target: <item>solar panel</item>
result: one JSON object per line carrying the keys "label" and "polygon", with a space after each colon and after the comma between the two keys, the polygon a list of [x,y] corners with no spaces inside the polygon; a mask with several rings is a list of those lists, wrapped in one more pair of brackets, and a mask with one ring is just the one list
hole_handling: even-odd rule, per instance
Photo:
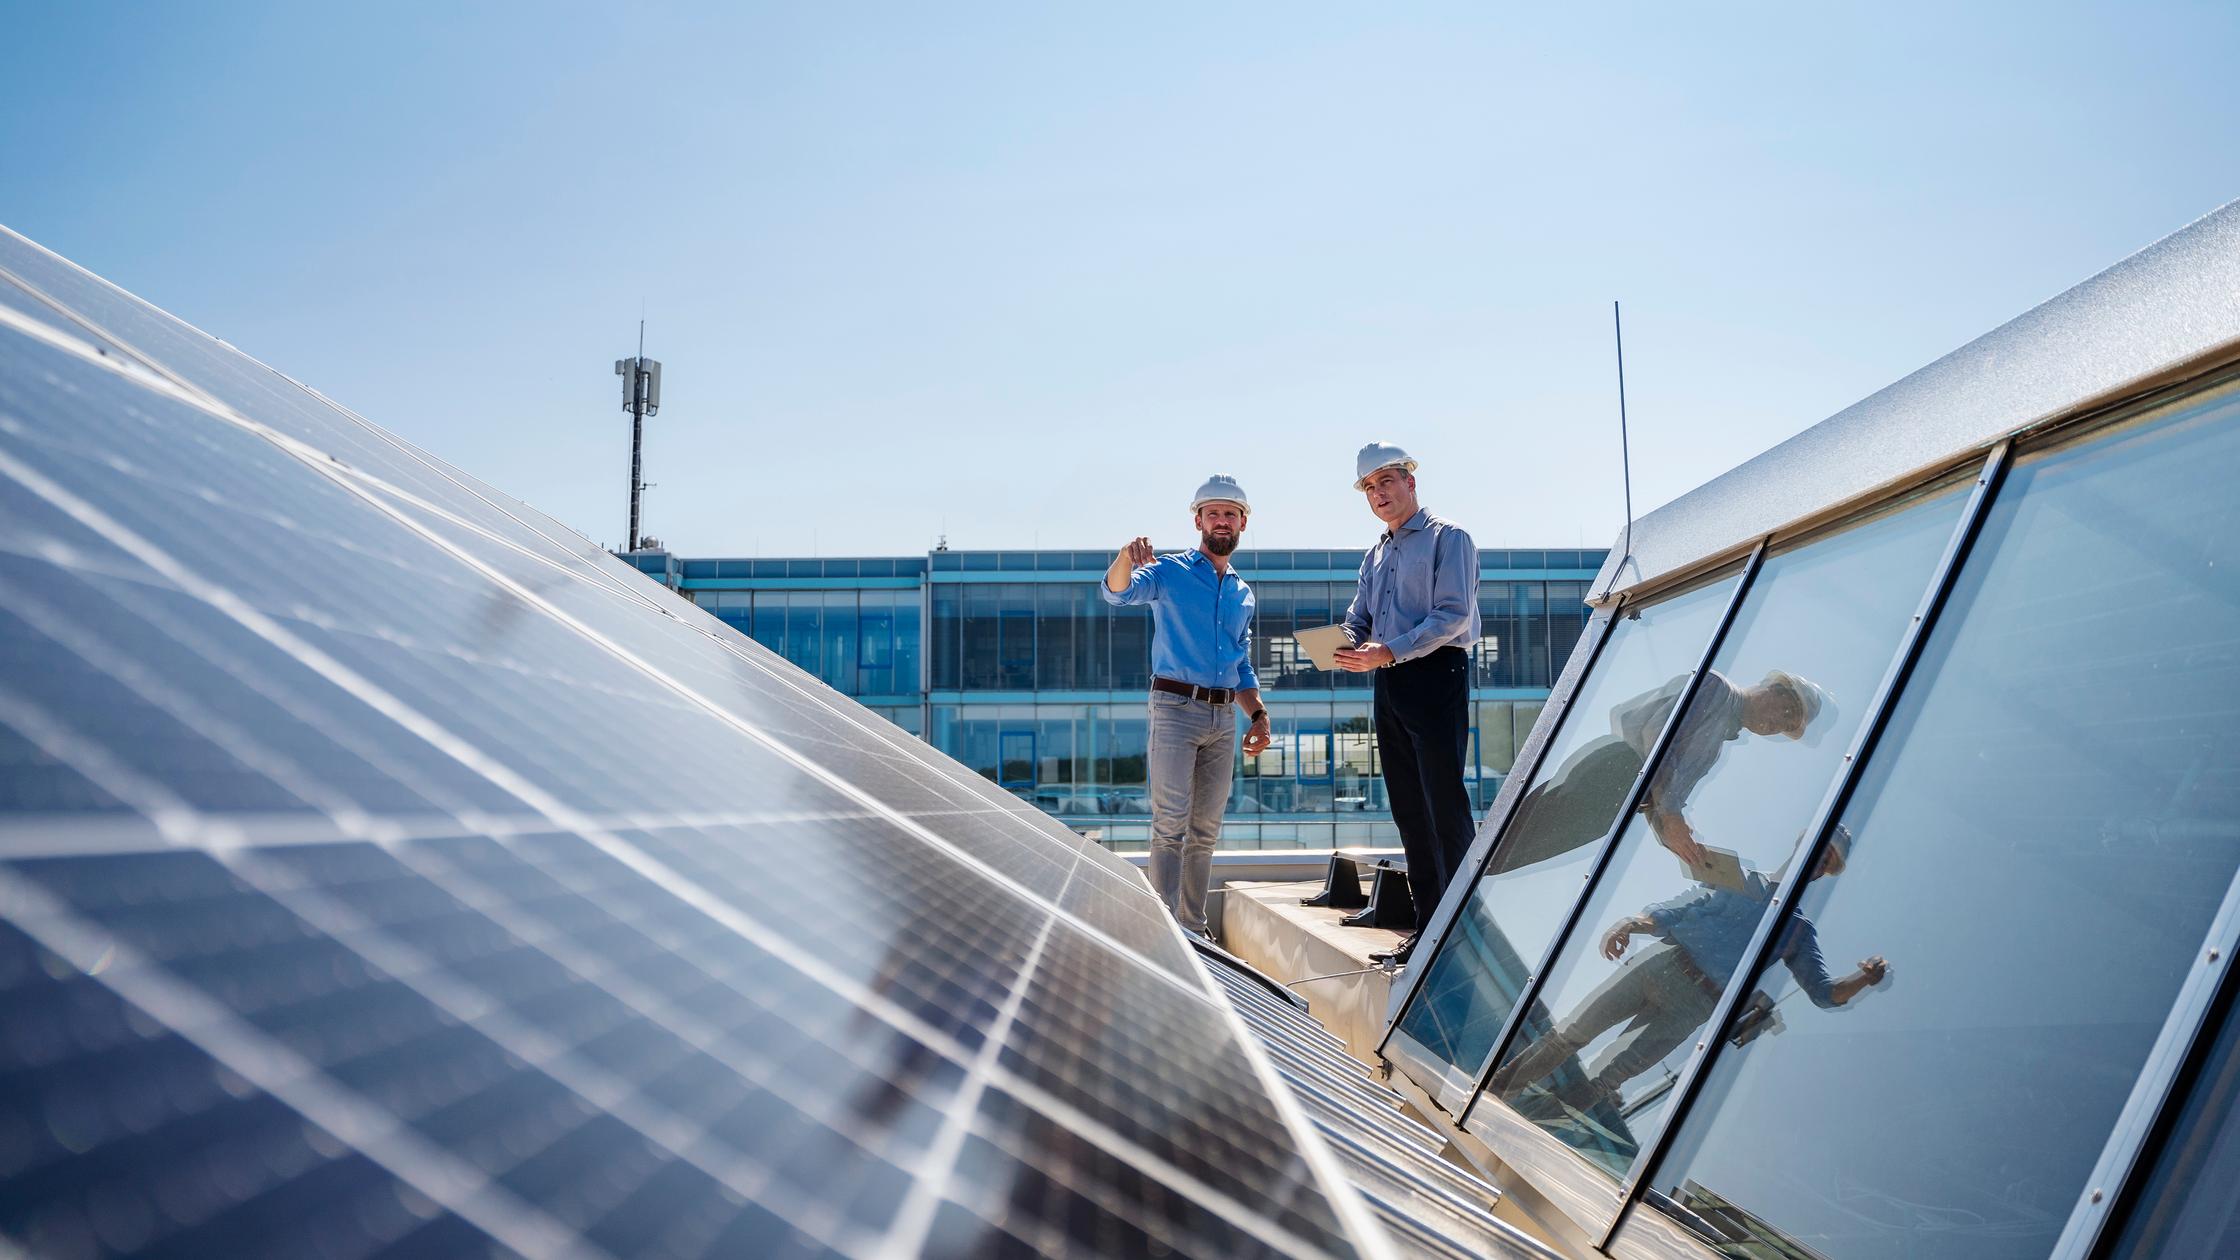
{"label": "solar panel", "polygon": [[635,1256],[1146,1253],[1368,1256],[1454,1248],[1446,1218],[1372,1213],[1338,1153],[1130,867],[650,583],[555,521],[425,456],[311,391],[14,235],[0,230],[0,1177],[0,1242],[40,1255]]}

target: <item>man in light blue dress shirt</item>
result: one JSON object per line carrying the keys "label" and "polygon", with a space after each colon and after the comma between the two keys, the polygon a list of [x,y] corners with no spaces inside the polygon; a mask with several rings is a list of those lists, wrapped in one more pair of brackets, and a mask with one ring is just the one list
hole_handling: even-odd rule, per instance
{"label": "man in light blue dress shirt", "polygon": [[1200,548],[1156,556],[1147,538],[1137,537],[1116,556],[1099,588],[1113,605],[1150,605],[1154,624],[1147,766],[1153,822],[1149,862],[1150,882],[1185,931],[1204,939],[1208,930],[1206,907],[1212,855],[1219,836],[1237,750],[1235,715],[1243,711],[1251,721],[1242,746],[1248,757],[1266,748],[1271,732],[1251,660],[1252,591],[1229,564],[1250,512],[1244,492],[1232,476],[1215,475],[1200,488],[1191,505]]}
{"label": "man in light blue dress shirt", "polygon": [[[1396,445],[1372,442],[1358,454],[1356,486],[1386,530],[1363,559],[1357,593],[1343,623],[1354,646],[1335,653],[1340,669],[1374,673],[1373,708],[1375,735],[1390,804],[1406,855],[1417,933],[1428,923],[1475,835],[1475,812],[1464,780],[1470,725],[1468,648],[1480,637],[1477,551],[1464,530],[1421,509],[1416,493],[1415,461]],[[1413,933],[1383,957],[1404,964],[1418,939]]]}

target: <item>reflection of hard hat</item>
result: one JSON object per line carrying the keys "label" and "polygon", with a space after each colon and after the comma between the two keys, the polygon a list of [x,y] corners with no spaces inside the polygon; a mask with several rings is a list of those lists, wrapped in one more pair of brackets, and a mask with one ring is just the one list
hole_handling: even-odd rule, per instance
{"label": "reflection of hard hat", "polygon": [[1795,735],[1801,738],[1819,716],[1828,703],[1828,695],[1824,688],[1809,680],[1780,669],[1773,669],[1768,672],[1759,686],[1787,693],[1794,701],[1797,711]]}
{"label": "reflection of hard hat", "polygon": [[1245,493],[1234,477],[1224,474],[1214,474],[1199,488],[1191,503],[1193,512],[1210,503],[1219,502],[1231,503],[1249,515],[1250,508]]}
{"label": "reflection of hard hat", "polygon": [[1361,449],[1357,457],[1357,477],[1353,488],[1363,490],[1369,477],[1382,469],[1396,467],[1411,473],[1418,467],[1417,462],[1398,446],[1383,442],[1372,442]]}

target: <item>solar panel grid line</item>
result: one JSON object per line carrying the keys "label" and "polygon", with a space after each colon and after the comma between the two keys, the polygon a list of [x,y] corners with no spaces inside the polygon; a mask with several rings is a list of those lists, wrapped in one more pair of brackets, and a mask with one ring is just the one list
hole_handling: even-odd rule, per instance
{"label": "solar panel grid line", "polygon": [[395,938],[349,906],[319,890],[313,882],[271,868],[252,850],[216,852],[212,856],[249,886],[528,1065],[744,1198],[758,1203],[798,1228],[846,1253],[854,1250],[828,1214],[802,1211],[800,1203],[769,1194],[772,1166],[716,1138],[705,1124],[643,1101],[639,1085],[577,1055],[578,1048],[511,1014],[504,1001],[459,978],[409,942]]}
{"label": "solar panel grid line", "polygon": [[[1010,875],[989,866],[936,833],[910,822],[908,817],[767,734],[755,725],[683,684],[649,662],[588,627],[559,608],[493,570],[480,560],[400,513],[341,474],[315,448],[236,413],[220,404],[188,399],[199,410],[220,421],[240,426],[270,441],[463,564],[670,689],[833,788],[902,823],[926,841],[960,856],[1000,882],[1011,883]],[[362,699],[379,690],[231,593],[187,575],[185,569],[165,555],[166,565],[150,565],[181,586],[232,615]],[[0,472],[25,474],[16,478],[145,563],[161,551],[28,467],[0,452]],[[518,796],[535,789],[519,777],[506,772],[497,785]],[[465,741],[446,739],[432,741],[459,757]],[[488,759],[472,760],[461,758],[487,775],[497,768]],[[582,830],[581,819],[554,817],[555,823],[569,830]],[[427,738],[435,727],[432,722],[407,724]],[[1075,919],[1076,924],[1100,935],[1102,931]],[[1198,995],[1205,1000],[1216,1000],[1208,989]],[[133,545],[121,544],[119,534],[131,537]],[[329,664],[347,677],[334,677],[329,671]],[[1177,987],[1191,992],[1188,985],[1176,979]]]}
{"label": "solar panel grid line", "polygon": [[[908,737],[897,739],[863,713],[830,703],[828,696],[837,694],[796,670],[778,669],[743,647],[754,642],[718,622],[698,627],[633,588],[655,589],[636,571],[611,570],[604,551],[591,563],[578,566],[561,565],[401,487],[393,486],[364,470],[338,465],[343,471],[504,546],[607,593],[619,595],[699,633],[828,714],[906,758],[984,796],[989,794],[985,781],[944,758],[926,756],[924,742]],[[574,545],[552,538],[548,532],[460,481],[455,471],[374,426],[353,411],[275,372],[373,433],[397,445],[429,465],[436,474],[477,497],[563,552],[573,555]],[[1038,811],[1025,808],[1006,792],[1004,808],[1048,835],[1061,835],[1072,843],[1072,834]]]}
{"label": "solar panel grid line", "polygon": [[[212,410],[227,409],[227,405],[184,374],[165,365],[161,360],[11,269],[0,268],[0,274],[70,319],[75,324],[111,342],[183,398]],[[96,285],[178,327],[270,373],[307,394],[317,395],[218,337],[58,253],[0,224],[0,232]],[[396,439],[350,413],[344,413],[389,446],[398,446]],[[421,452],[410,451],[412,458],[434,469],[437,463]],[[0,319],[10,313],[0,308]]]}
{"label": "solar panel grid line", "polygon": [[114,647],[94,627],[65,621],[43,600],[0,577],[0,606],[42,633],[60,649],[69,652],[204,737],[249,768],[268,777],[285,790],[328,815],[340,832],[361,836],[374,824],[374,816],[328,788],[326,784],[266,741],[254,737]]}
{"label": "solar panel grid line", "polygon": [[[1449,1166],[1440,1155],[1440,1145],[1429,1130],[1403,1114],[1397,1094],[1364,1103],[1364,1095],[1343,1089],[1345,1077],[1319,1071],[1308,1077],[1286,1073],[1288,1083],[1298,1092],[1310,1115],[1327,1135],[1374,1151],[1387,1161],[1408,1166],[1416,1176],[1463,1203],[1494,1198],[1492,1189]],[[1270,1048],[1281,1064],[1286,1040],[1270,1040]],[[1357,1061],[1353,1068],[1364,1084],[1368,1083]]]}
{"label": "solar panel grid line", "polygon": [[1045,918],[982,1046],[968,1066],[968,1078],[936,1138],[929,1156],[929,1173],[913,1186],[876,1254],[898,1258],[917,1256],[923,1249],[937,1209],[949,1190],[948,1185],[1002,1049],[1015,1024],[1026,995],[1058,920],[1054,913]]}
{"label": "solar panel grid line", "polygon": [[[1100,1147],[1147,1170],[1159,1180],[1214,1208],[1227,1220],[1284,1248],[1282,1254],[1309,1256],[1325,1254],[1291,1235],[1250,1207],[1217,1190],[1044,1089],[998,1065],[991,1070],[990,1079],[1001,1088]],[[790,948],[786,940],[763,931],[760,925],[731,911],[730,904],[700,893],[699,886],[680,880],[671,891],[708,903],[704,907],[733,922],[741,932],[789,964],[813,976],[851,1001],[920,1040],[963,1062],[975,1053],[896,1002],[823,965],[819,959]],[[624,852],[609,852],[644,873],[640,860],[650,865],[658,877],[660,866],[617,841]],[[1317,1186],[1327,1198],[1353,1194],[1350,1184],[1340,1181],[1334,1195],[1327,1181]]]}
{"label": "solar panel grid line", "polygon": [[[1214,1208],[1227,1221],[1279,1248],[1279,1254],[1309,1256],[1326,1254],[1286,1231],[1260,1213],[1207,1184],[1030,1081],[996,1064],[988,1072],[989,1081],[1105,1150],[1138,1165],[1163,1182]],[[840,990],[843,996],[962,1063],[974,1057],[975,1052],[887,998],[846,979],[827,976],[825,982]],[[808,960],[781,953],[782,961],[797,965]],[[1022,993],[1033,977],[1023,974],[1015,991]],[[1350,1183],[1339,1183],[1342,1193],[1352,1193]],[[1045,926],[1054,926],[1059,921],[1052,915]],[[773,948],[783,950],[782,941],[772,941]]]}
{"label": "solar panel grid line", "polygon": [[[860,729],[885,742],[891,747],[898,748],[909,758],[938,772],[944,777],[953,782],[958,781],[959,771],[954,767],[944,765],[938,760],[929,760],[922,755],[922,750],[913,750],[910,746],[911,740],[897,743],[875,727],[856,721],[855,725]],[[751,654],[740,651],[736,645],[725,643],[724,647],[735,655],[755,665],[769,675],[778,678],[794,688],[802,696],[816,702],[828,712],[834,712],[854,720],[844,709],[838,709],[826,703],[822,699],[785,676],[782,672],[771,670],[761,662],[755,661]],[[175,373],[167,373],[165,379],[172,382],[174,386],[192,391],[182,400],[206,408],[217,404],[206,395],[193,388]],[[52,338],[45,338],[55,343],[69,349],[83,357],[87,348],[77,344]],[[1054,830],[1055,825],[1045,820],[1041,820],[1039,815],[1029,815],[1021,812],[1021,818],[1033,817],[1044,823],[1040,830],[1047,834]],[[317,465],[323,469],[330,467],[344,467],[329,457],[324,462]],[[267,436],[284,441],[293,441],[287,435],[270,433],[268,430]],[[48,331],[44,325],[36,325],[35,328],[43,337]],[[351,418],[361,425],[365,423],[361,418],[356,418],[353,412]],[[394,488],[398,494],[410,493],[398,488]],[[103,362],[108,362],[115,366],[122,366],[104,358]],[[298,455],[308,457],[307,453],[299,450]],[[0,315],[10,314],[8,312],[0,311]],[[81,316],[80,322],[85,323]],[[473,526],[479,530],[480,526]],[[1071,833],[1067,833],[1069,840]],[[147,355],[140,356],[145,359]],[[449,476],[447,471],[444,476]],[[314,447],[312,453],[316,453]]]}
{"label": "solar panel grid line", "polygon": [[[636,980],[621,961],[577,947],[571,934],[562,926],[537,922],[531,914],[523,913],[481,879],[455,865],[434,861],[436,855],[408,845],[387,850],[398,862],[484,915],[525,943],[540,950],[583,979],[615,997],[639,1015],[673,1033],[695,1049],[714,1054],[727,1048],[739,1034],[706,1020],[692,1004],[692,994],[674,998]],[[741,1077],[757,1085],[776,1086],[782,1083],[745,1068],[737,1068]],[[933,1046],[928,1047],[963,1066],[964,1046]],[[874,1142],[873,1135],[838,1125],[840,1133],[869,1148]]]}
{"label": "solar panel grid line", "polygon": [[[756,742],[816,780],[894,822],[923,841],[951,854],[997,883],[1043,903],[1077,927],[1129,953],[1133,951],[1016,880],[863,789],[696,690],[637,653],[603,635],[539,595],[515,583],[474,556],[404,515],[298,451],[314,468],[348,488],[403,527],[420,535],[423,539],[640,672]],[[1158,968],[1148,968],[1154,975],[1228,1011],[1206,977],[1196,989]],[[264,427],[228,412],[217,417],[262,431]],[[581,830],[576,818],[555,817],[555,822],[570,830]],[[525,782],[518,788],[502,783],[517,794],[538,790]]]}
{"label": "solar panel grid line", "polygon": [[[67,321],[73,327],[55,330],[59,333],[81,340],[94,337],[113,345],[124,360],[120,367],[136,370],[175,389],[192,390],[192,386],[170,374],[162,372],[159,367],[120,340],[111,336],[88,319],[10,268],[0,264],[0,286],[11,286]],[[26,319],[31,318],[28,312],[12,311],[12,315]],[[95,353],[110,357],[96,345]]]}
{"label": "solar panel grid line", "polygon": [[[183,375],[168,368],[147,353],[132,347],[112,331],[102,328],[83,314],[71,310],[19,278],[15,278],[19,285],[69,316],[81,326],[113,341],[186,395],[185,401],[197,402],[207,410],[225,413],[225,417],[250,425],[271,440],[287,448],[294,443],[295,453],[302,457],[318,456],[325,461],[315,464],[324,471],[336,469],[379,486],[386,492],[411,501],[430,511],[440,513],[463,527],[473,529],[491,539],[545,563],[552,562],[493,534],[463,517],[457,516],[399,486],[392,485],[366,470],[355,468],[335,460],[333,456],[292,437],[242,417],[222,401],[201,390]],[[497,503],[473,488],[464,485],[448,466],[430,457],[375,426],[359,415],[259,362],[260,367],[315,398],[377,439],[385,442],[426,466],[430,472],[475,498],[549,542],[555,541],[534,523],[523,521],[505,505]],[[859,731],[881,742],[953,781],[959,778],[955,768],[924,757],[907,742],[894,740],[876,727],[861,721],[844,709],[826,703],[811,690],[780,671],[774,670],[728,643],[722,643],[726,649],[794,689],[803,697],[817,703],[828,712],[853,724]],[[98,276],[84,272],[92,280],[188,328],[193,327]],[[661,615],[677,620],[673,614],[650,601],[632,593],[628,595]],[[625,590],[619,583],[601,582],[600,586],[612,594],[624,594]],[[60,262],[75,268],[75,264],[26,240],[28,244]],[[555,569],[581,579],[582,572],[555,564]],[[604,576],[605,565],[587,566],[591,572]],[[567,544],[554,542],[564,550],[573,550]],[[0,270],[1,274],[14,275]]]}
{"label": "solar panel grid line", "polygon": [[[105,749],[75,733],[40,706],[36,706],[0,683],[0,722],[29,739],[46,754],[145,818],[169,844],[186,844],[211,831],[212,824],[169,790],[122,764]],[[218,834],[231,833],[228,827]]]}
{"label": "solar panel grid line", "polygon": [[[190,811],[204,834],[247,846],[309,845],[366,842],[389,844],[478,836],[521,836],[551,832],[552,821],[538,815],[372,815],[363,832],[346,832],[311,820],[273,819],[269,815]],[[138,812],[113,818],[71,813],[45,814],[0,814],[0,859],[63,855],[130,854],[175,847],[184,841],[156,831],[152,822]],[[590,819],[600,830],[623,831],[653,827],[712,827],[858,821],[875,817],[863,810],[795,810],[696,815],[595,815]],[[21,704],[0,714],[0,725],[6,725],[8,712],[22,714],[30,721],[46,722],[45,714]],[[97,746],[79,740],[77,746],[98,753]],[[0,705],[7,704],[5,688],[0,688]]]}
{"label": "solar panel grid line", "polygon": [[469,1163],[411,1133],[401,1120],[321,1073],[301,1055],[248,1024],[194,986],[169,974],[116,936],[75,913],[38,886],[10,870],[0,869],[0,915],[42,946],[211,1056],[217,1063],[372,1160],[407,1185],[531,1260],[606,1260],[606,1253],[571,1229],[517,1197]]}
{"label": "solar panel grid line", "polygon": [[[1357,1223],[1366,1217],[1366,1208],[1350,1199],[1343,1180],[1334,1180],[1329,1174],[1329,1170],[1326,1166],[1317,1170],[1316,1180],[1322,1183],[1321,1188],[1337,1210],[1346,1215],[1351,1208]],[[946,844],[941,837],[920,835],[920,839],[930,839],[935,847],[949,852],[952,857],[969,865],[977,867],[984,873],[994,877],[1000,882],[1010,882],[1004,879],[1004,873],[982,863],[973,854]],[[1295,1136],[1299,1136],[1302,1152],[1312,1164],[1317,1151],[1313,1130],[1305,1127],[1301,1118],[1296,1115],[1286,1117],[1286,1126],[1294,1131]],[[1249,1048],[1258,1044],[1247,1034],[1239,1038],[1239,1044],[1248,1048],[1246,1052],[1247,1061],[1252,1063],[1255,1069],[1265,1080],[1271,1073],[1269,1066],[1263,1061],[1254,1062]],[[1007,805],[1003,809],[1020,817],[1023,823],[1027,823],[1031,829],[1041,833],[1037,838],[1044,839],[1051,838],[1048,824],[1037,827],[1031,825],[1030,817],[1025,810]],[[918,830],[909,826],[909,818],[891,809],[878,809],[877,812],[892,819],[909,830]],[[1287,1100],[1278,1082],[1276,1088],[1270,1090],[1268,1095],[1273,1106],[1282,1110]],[[1094,939],[1100,940],[1107,945],[1114,945],[1114,941],[1092,926],[1084,924],[1076,924]],[[563,616],[559,618],[579,635],[598,640],[599,636],[587,633],[586,627]],[[1362,1236],[1374,1248],[1381,1236],[1374,1231],[1373,1221],[1369,1230],[1364,1232]],[[1235,1011],[1224,1003],[1217,1002],[1221,1014],[1233,1021],[1237,1019]],[[1017,895],[1034,898],[1033,890],[1014,885],[1013,890]],[[312,451],[294,451],[298,456],[310,463],[316,452],[314,447]],[[1053,907],[1053,917],[1045,923],[1045,930],[1055,923],[1058,917],[1065,917]],[[692,693],[687,689],[681,689],[690,698],[705,704],[713,703]],[[1108,1147],[1117,1135],[1106,1130],[1101,1136]],[[1146,968],[1156,974],[1162,983],[1172,983],[1166,975],[1153,968]],[[75,346],[64,347],[81,358],[86,357],[85,351]],[[948,777],[954,777],[954,772],[937,764],[932,766]],[[493,577],[486,568],[469,563],[469,568],[476,568],[487,578]],[[220,415],[219,419],[228,419],[240,423],[242,418],[235,414]],[[1083,851],[1076,846],[1073,854],[1077,862],[1084,860]],[[912,751],[911,758],[924,764],[924,758]],[[1045,1097],[1041,1100],[1042,1104],[1058,1103],[1056,1099]],[[872,797],[870,803],[876,807],[884,804]],[[1030,1086],[1026,1086],[1026,1091],[1032,1093],[1041,1093]],[[330,471],[313,462],[313,466],[323,472]],[[1249,1217],[1254,1214],[1248,1209],[1243,1209],[1243,1214]],[[1109,860],[1099,853],[1098,858],[1109,865]],[[602,644],[612,649],[619,646],[611,643]],[[726,644],[726,648],[740,655],[745,656]],[[883,734],[872,728],[873,733],[884,738]],[[1119,946],[1124,954],[1127,948],[1124,943]],[[553,613],[559,612],[547,606],[546,611]],[[1179,1172],[1170,1168],[1162,1170],[1168,1172]],[[571,820],[563,818],[554,821],[566,822]],[[1038,1106],[1038,1109],[1048,1110],[1046,1106]],[[828,784],[842,788],[843,784]],[[889,1017],[898,1012],[888,1011]],[[1188,986],[1177,986],[1187,991]],[[838,711],[843,714],[847,713],[845,709]],[[899,1012],[907,1017],[908,1012]],[[501,581],[499,585],[510,585]],[[200,410],[209,411],[206,406]],[[594,836],[594,843],[599,841]],[[1036,899],[1043,900],[1047,905],[1047,899]],[[1328,1152],[1322,1152],[1326,1157]],[[1025,1082],[1018,1082],[1024,1086]],[[1240,1024],[1236,1026],[1241,1030]]]}
{"label": "solar panel grid line", "polygon": [[[88,580],[85,585],[107,600],[108,605],[144,617],[149,625],[161,625],[166,646],[175,645],[318,737],[323,738],[381,776],[395,780],[439,813],[429,816],[462,819],[485,815],[490,806],[470,800],[455,788],[404,762],[358,726],[315,704],[302,691],[282,686],[273,675],[268,661],[263,669],[214,639],[185,617],[163,615],[161,606]],[[365,824],[378,834],[394,827],[409,826],[419,814],[400,814],[392,805],[375,811]],[[83,616],[67,627],[70,637],[63,644],[83,657],[81,642],[98,638]],[[148,686],[134,682],[116,668],[95,663],[145,697],[153,695]],[[59,638],[51,628],[49,638]]]}
{"label": "solar panel grid line", "polygon": [[1209,1000],[1215,1003],[1233,1030],[1246,1062],[1259,1081],[1286,1127],[1299,1138],[1299,1151],[1367,1260],[1391,1260],[1398,1255],[1393,1242],[1345,1175],[1337,1159],[1282,1078],[1259,1039],[1246,1024],[1241,1014],[1226,1000],[1209,967],[1199,967],[1199,980]]}
{"label": "solar panel grid line", "polygon": [[[93,363],[97,363],[141,388],[199,408],[208,409],[218,404],[203,392],[148,363],[127,346],[119,345],[132,358],[124,359],[103,353],[98,347],[67,330],[36,319],[0,304],[0,326]],[[38,293],[31,286],[15,281],[29,292]]]}
{"label": "solar panel grid line", "polygon": [[389,694],[230,591],[213,584],[81,498],[29,467],[5,450],[0,450],[0,474],[35,492],[146,565],[185,592],[214,607],[364,703],[567,828],[566,808],[505,766]]}
{"label": "solar panel grid line", "polygon": [[[1101,1121],[1028,1080],[998,1065],[991,1069],[990,1080],[1000,1090],[1108,1152],[1118,1156],[1215,1211],[1220,1217],[1276,1249],[1276,1254],[1313,1260],[1331,1260],[1330,1254],[1269,1220],[1266,1214],[1181,1169],[1171,1161],[1139,1145]],[[1348,1182],[1337,1183],[1345,1195],[1357,1194]],[[1368,1236],[1382,1239],[1381,1230]],[[1362,1242],[1362,1235],[1354,1234],[1354,1242]]]}

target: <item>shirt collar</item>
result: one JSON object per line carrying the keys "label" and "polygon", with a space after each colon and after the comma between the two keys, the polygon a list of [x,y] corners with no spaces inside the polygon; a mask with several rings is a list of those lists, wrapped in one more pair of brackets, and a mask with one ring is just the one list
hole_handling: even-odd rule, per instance
{"label": "shirt collar", "polygon": [[[1182,554],[1187,564],[1194,569],[1204,568],[1209,569],[1213,568],[1212,558],[1198,548],[1189,548]],[[1232,563],[1230,572],[1234,573],[1234,564]],[[1217,571],[1216,576],[1220,576]]]}
{"label": "shirt collar", "polygon": [[1419,507],[1418,511],[1398,526],[1387,530],[1382,537],[1389,541],[1398,534],[1427,528],[1430,521],[1428,511]]}

